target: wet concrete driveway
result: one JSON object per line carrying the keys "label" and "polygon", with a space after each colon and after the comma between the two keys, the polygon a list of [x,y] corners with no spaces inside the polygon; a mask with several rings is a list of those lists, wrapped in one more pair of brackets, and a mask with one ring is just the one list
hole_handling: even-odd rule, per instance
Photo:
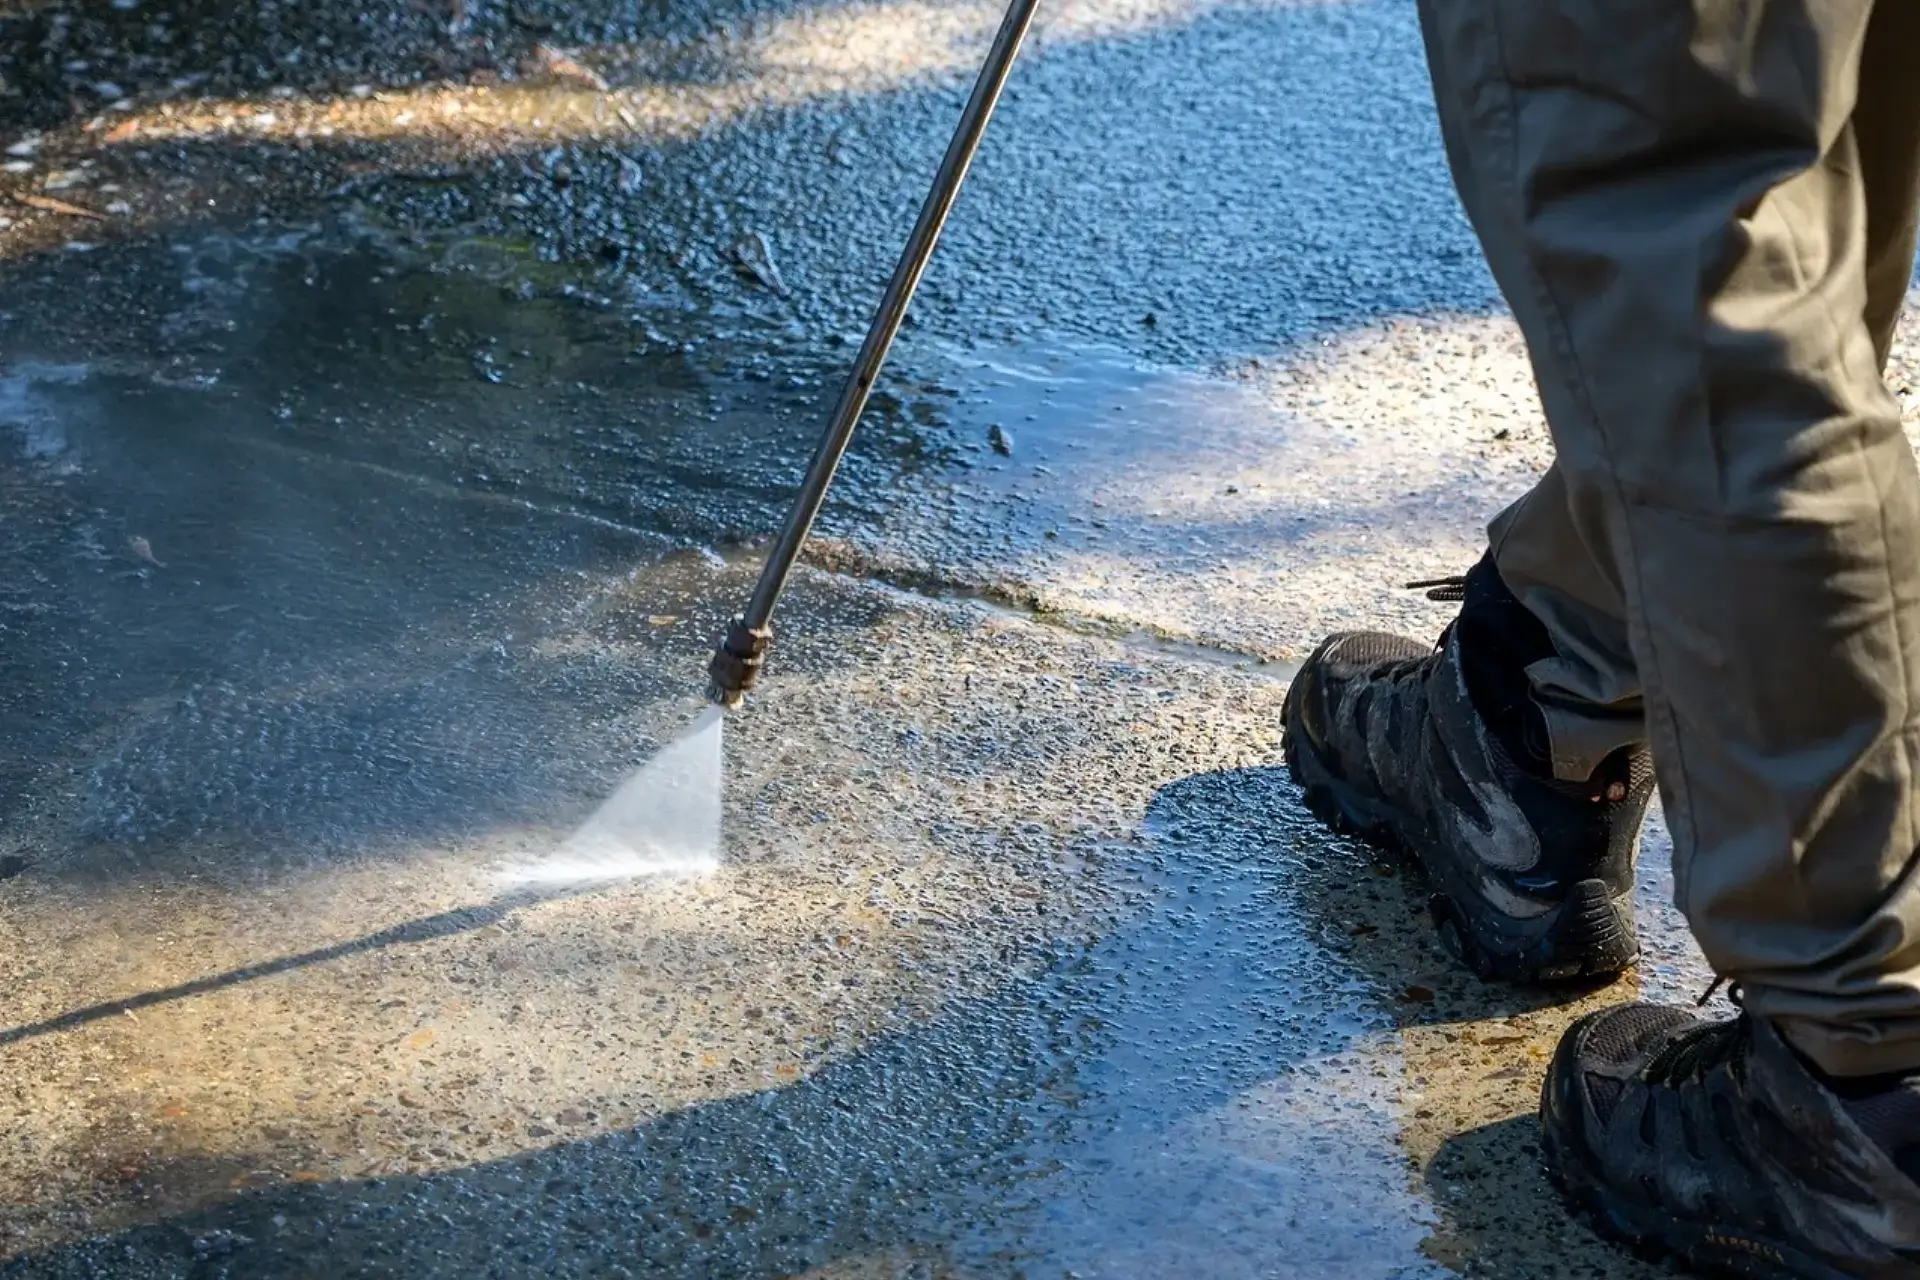
{"label": "wet concrete driveway", "polygon": [[[34,148],[17,192],[130,209],[121,228],[23,212],[0,282],[0,1274],[9,1276],[1632,1277],[1652,1274],[1565,1216],[1538,1171],[1531,1113],[1546,1052],[1578,1011],[1637,993],[1691,1000],[1708,978],[1669,907],[1664,832],[1648,832],[1639,970],[1568,1005],[1463,978],[1435,945],[1418,883],[1309,820],[1277,760],[1278,716],[1292,662],[1326,629],[1365,623],[1434,632],[1447,615],[1397,584],[1470,564],[1483,517],[1526,486],[1548,456],[1524,363],[1446,195],[1405,5],[1069,6],[1027,64],[783,614],[770,678],[728,723],[725,864],[714,876],[539,895],[499,887],[497,868],[547,849],[696,711],[707,652],[739,604],[825,412],[988,14],[958,5],[614,16],[570,47],[629,109],[621,139],[548,134],[602,97],[467,86],[460,116],[497,119],[471,138],[406,130],[432,86],[257,94],[250,103],[130,96],[120,114],[157,133],[146,178],[111,148],[73,185]],[[353,181],[420,185],[419,154],[460,166],[424,197],[290,181],[287,154],[357,130],[379,162]],[[727,249],[745,225],[773,226],[785,293],[742,278]],[[174,177],[259,206],[232,217],[168,202]],[[89,138],[84,114],[34,134],[76,166]]]}

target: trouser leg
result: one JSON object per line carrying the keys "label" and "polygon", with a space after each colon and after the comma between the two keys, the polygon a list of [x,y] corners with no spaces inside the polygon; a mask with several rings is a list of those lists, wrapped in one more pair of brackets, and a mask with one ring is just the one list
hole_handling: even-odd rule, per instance
{"label": "trouser leg", "polygon": [[1643,733],[1652,745],[1674,841],[1677,897],[1710,961],[1826,1070],[1849,1075],[1920,1065],[1920,821],[1914,778],[1920,731],[1920,478],[1879,373],[1912,252],[1917,94],[1902,63],[1916,45],[1911,3],[1720,3],[1710,0],[1422,0],[1437,98],[1460,193],[1527,339],[1559,458],[1539,489],[1494,524],[1500,576],[1550,631],[1556,653],[1529,668],[1562,773],[1608,742]]}

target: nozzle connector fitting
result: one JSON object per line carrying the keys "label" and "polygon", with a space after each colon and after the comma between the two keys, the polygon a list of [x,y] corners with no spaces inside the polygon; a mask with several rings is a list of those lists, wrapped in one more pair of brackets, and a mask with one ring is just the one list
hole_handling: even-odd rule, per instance
{"label": "nozzle connector fitting", "polygon": [[754,629],[743,621],[735,623],[713,657],[709,667],[710,682],[709,700],[726,708],[737,706],[745,693],[752,689],[762,668],[772,637],[771,627]]}

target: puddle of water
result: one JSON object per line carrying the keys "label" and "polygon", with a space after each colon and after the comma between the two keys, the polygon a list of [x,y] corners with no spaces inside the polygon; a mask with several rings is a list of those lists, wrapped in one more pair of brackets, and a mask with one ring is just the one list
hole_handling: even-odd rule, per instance
{"label": "puddle of water", "polygon": [[1300,873],[1291,847],[1312,833],[1275,812],[1279,826],[1256,832],[1252,820],[1266,798],[1284,795],[1275,773],[1188,779],[1162,790],[1147,817],[1152,862],[1141,869],[1145,909],[1070,965],[1059,966],[1019,997],[1084,1037],[1057,1060],[1063,1080],[1046,1084],[1059,1118],[1037,1129],[1031,1180],[1012,1179],[981,1217],[996,1225],[967,1242],[985,1258],[1008,1249],[1031,1274],[1329,1278],[1443,1276],[1419,1251],[1439,1219],[1410,1176],[1398,1139],[1408,1072],[1390,1030],[1364,983],[1329,957],[1318,937],[1318,913],[1292,909],[1287,881]]}

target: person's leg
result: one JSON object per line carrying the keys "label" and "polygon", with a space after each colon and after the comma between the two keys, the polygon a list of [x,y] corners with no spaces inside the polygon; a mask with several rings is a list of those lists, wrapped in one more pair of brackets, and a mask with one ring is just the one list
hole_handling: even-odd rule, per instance
{"label": "person's leg", "polygon": [[[1585,653],[1557,655],[1570,693],[1629,699],[1637,675],[1675,846],[1679,901],[1715,968],[1742,982],[1750,1010],[1779,1019],[1791,1040],[1829,1072],[1858,1073],[1920,1065],[1920,881],[1907,875],[1920,839],[1914,756],[1920,749],[1920,485],[1867,321],[1868,214],[1853,107],[1872,4],[1718,6],[1663,0],[1601,6],[1574,0],[1430,0],[1425,10],[1441,113],[1466,203],[1529,342],[1554,439],[1566,521],[1540,520],[1588,554],[1549,556],[1522,514],[1504,533],[1499,565],[1524,603],[1552,620],[1554,596],[1587,626]],[[1627,662],[1605,628],[1615,600],[1624,605]],[[1589,571],[1557,581],[1556,563]]]}
{"label": "person's leg", "polygon": [[1436,93],[1463,199],[1528,340],[1559,458],[1544,486],[1495,526],[1499,575],[1549,633],[1551,653],[1526,662],[1559,773],[1577,771],[1582,735],[1630,734],[1641,707],[1674,836],[1677,898],[1712,964],[1740,984],[1745,1015],[1707,1026],[1680,1012],[1633,1005],[1584,1019],[1566,1037],[1542,1095],[1549,1164],[1613,1229],[1673,1246],[1696,1264],[1742,1274],[1909,1276],[1920,1266],[1920,965],[1920,476],[1879,373],[1910,264],[1920,96],[1907,67],[1920,32],[1911,3],[1715,3],[1705,0],[1422,0]]}
{"label": "person's leg", "polygon": [[1472,901],[1487,929],[1588,906],[1563,875],[1508,874],[1570,861],[1543,844],[1539,787],[1559,786],[1557,816],[1584,780],[1596,813],[1616,791],[1604,772],[1651,743],[1675,845],[1676,897],[1711,963],[1738,984],[1746,1012],[1729,1023],[1639,1004],[1585,1018],[1567,1034],[1542,1094],[1549,1165],[1612,1229],[1668,1243],[1697,1264],[1739,1275],[1907,1277],[1920,1268],[1920,635],[1920,476],[1880,373],[1910,258],[1920,98],[1909,63],[1920,44],[1920,5],[1873,0],[1421,0],[1437,100],[1459,191],[1530,348],[1558,459],[1538,490],[1494,524],[1494,549],[1467,579],[1462,615],[1434,655],[1384,636],[1333,636],[1304,664],[1287,707],[1287,757],[1316,812],[1413,840],[1445,896]]}
{"label": "person's leg", "polygon": [[[1640,713],[1640,686],[1629,643],[1620,574],[1603,546],[1589,544],[1575,520],[1564,475],[1556,465],[1529,494],[1500,515],[1490,527],[1491,554],[1507,587],[1545,627],[1555,651],[1528,672],[1532,700],[1542,711],[1560,775],[1575,776],[1600,752],[1645,735],[1635,723]],[[1913,279],[1920,222],[1920,78],[1912,62],[1920,48],[1920,5],[1882,3],[1875,10],[1861,56],[1858,101],[1852,116],[1866,201],[1865,247],[1866,295],[1865,317],[1880,369],[1886,366],[1898,319]],[[1467,182],[1474,183],[1467,136],[1459,136],[1452,156]],[[1482,198],[1475,190],[1466,197],[1477,204]]]}

